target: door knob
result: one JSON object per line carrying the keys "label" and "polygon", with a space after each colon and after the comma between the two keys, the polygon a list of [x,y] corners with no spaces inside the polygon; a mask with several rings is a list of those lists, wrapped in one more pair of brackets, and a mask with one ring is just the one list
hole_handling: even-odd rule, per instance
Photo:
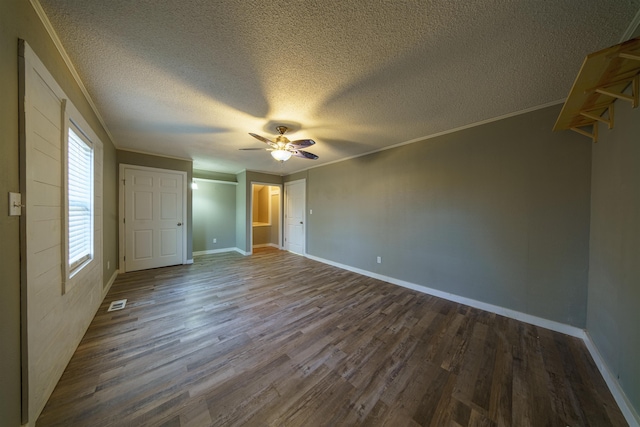
{"label": "door knob", "polygon": [[303,224],[302,220],[301,222],[300,220],[300,224]]}
{"label": "door knob", "polygon": [[177,226],[181,226],[182,224],[180,221],[177,225]]}

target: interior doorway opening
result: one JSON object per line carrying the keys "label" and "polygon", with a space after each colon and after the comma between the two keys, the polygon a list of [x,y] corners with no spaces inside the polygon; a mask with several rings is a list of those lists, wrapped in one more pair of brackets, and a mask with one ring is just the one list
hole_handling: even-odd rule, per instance
{"label": "interior doorway opening", "polygon": [[251,213],[252,217],[251,248],[274,247],[280,249],[282,248],[282,191],[281,186],[272,184],[252,183]]}

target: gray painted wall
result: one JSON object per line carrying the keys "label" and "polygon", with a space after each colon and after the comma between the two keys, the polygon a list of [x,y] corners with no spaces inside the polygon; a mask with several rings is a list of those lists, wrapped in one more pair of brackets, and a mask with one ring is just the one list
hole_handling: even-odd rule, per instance
{"label": "gray painted wall", "polygon": [[118,205],[119,201],[118,194],[118,166],[116,158],[118,152],[113,145],[109,143],[104,143],[103,156],[103,256],[103,279],[105,284],[118,271],[118,253],[119,249],[118,244],[118,219],[119,214]]}
{"label": "gray painted wall", "polygon": [[[29,2],[25,0],[1,0],[0,8],[0,91],[3,95],[0,100],[0,182],[2,197],[0,197],[0,233],[3,243],[0,247],[0,342],[0,424],[10,426],[20,426],[20,291],[19,218],[7,216],[7,192],[19,192],[18,116],[18,39],[22,38],[28,43],[104,144],[104,168],[103,253],[106,259],[117,259],[117,219],[112,212],[117,208],[115,172],[115,148],[85,98]],[[111,277],[116,268],[116,263],[112,263],[111,268],[103,271],[105,282]],[[107,181],[111,177],[115,181]]]}
{"label": "gray painted wall", "polygon": [[8,206],[7,192],[20,192],[19,169],[18,116],[18,37],[34,39],[34,43],[43,39],[42,29],[26,25],[25,21],[29,15],[25,2],[10,1],[1,3],[0,14],[0,90],[5,96],[0,97],[0,175],[1,194],[0,201],[0,231],[3,243],[0,247],[0,269],[2,276],[0,280],[0,339],[3,343],[0,347],[0,419],[8,426],[19,426],[21,413],[20,352],[20,257],[19,218],[7,216]]}
{"label": "gray painted wall", "polygon": [[[236,185],[199,180],[198,189],[193,191],[193,252],[236,247]],[[217,238],[217,243],[213,244],[213,238]]]}
{"label": "gray painted wall", "polygon": [[[342,181],[352,175],[336,165],[344,177],[331,178],[331,166],[309,170],[285,178],[285,182],[308,177],[308,197],[315,206],[313,215],[308,217],[312,230],[308,238],[312,254],[389,275],[394,274],[404,277],[394,250],[412,256],[407,276],[428,286],[463,290],[483,301],[510,301],[506,294],[514,292],[513,308],[529,304],[533,313],[546,313],[540,301],[550,303],[550,317],[578,325],[581,311],[566,301],[572,299],[585,304],[583,292],[573,291],[584,269],[585,233],[582,224],[589,216],[580,212],[567,230],[560,229],[585,201],[582,179],[590,157],[583,152],[592,148],[581,136],[568,132],[549,134],[556,113],[542,111],[531,115],[489,125],[490,130],[475,128],[413,145],[419,149],[351,160],[353,167],[380,183],[376,190]],[[629,327],[639,324],[637,315],[629,310],[630,302],[638,301],[638,270],[629,267],[627,259],[638,254],[638,242],[621,236],[638,232],[638,221],[625,220],[619,227],[604,214],[603,190],[610,186],[616,190],[612,201],[628,213],[637,208],[638,187],[618,186],[617,165],[612,164],[610,156],[625,167],[620,173],[632,178],[631,163],[638,170],[638,156],[627,139],[638,142],[637,130],[625,130],[630,122],[618,106],[615,130],[601,132],[602,141],[594,147],[594,183],[592,261],[589,289],[588,330],[613,371],[619,373],[622,386],[639,411],[637,360],[640,356],[637,332]],[[17,38],[26,40],[104,143],[104,259],[117,259],[117,173],[116,152],[27,0],[1,0],[0,7],[0,88],[0,181],[2,195],[19,189]],[[20,425],[20,329],[19,226],[17,218],[0,215],[0,272],[0,341],[0,419],[5,426]],[[236,187],[236,245],[247,251],[246,173],[242,174],[244,182]],[[351,228],[358,218],[345,218],[342,205],[350,195],[362,200],[374,194],[378,201],[367,203],[366,208],[381,209],[385,214],[344,206],[360,214],[365,224]],[[479,242],[488,247],[490,259],[511,247],[519,254],[506,256],[514,265],[500,264],[488,270],[479,262]],[[427,240],[409,238],[405,246],[391,230],[382,243],[372,226],[385,224],[405,237],[413,229]],[[457,256],[465,267],[460,275],[467,282],[460,284],[443,271]],[[481,219],[488,215],[489,230],[484,234],[478,230],[477,219],[464,217],[465,208],[477,208]],[[340,245],[360,239],[362,255],[346,256]],[[347,237],[333,244],[322,238],[323,228],[335,236],[347,231]],[[432,262],[418,270],[413,261],[422,260],[431,253],[445,264]],[[379,266],[371,262],[382,246],[390,248]],[[413,179],[395,163],[404,159],[418,179]],[[484,207],[480,196],[495,184],[498,196],[490,194]],[[389,205],[398,201],[406,201],[409,209],[395,209]],[[530,270],[533,280],[507,282],[507,277],[522,279]],[[7,212],[7,197],[0,197],[0,212]],[[376,172],[398,172],[398,176],[375,177]],[[612,250],[613,254],[597,262],[597,254]],[[599,304],[600,295],[606,290],[614,294]],[[499,278],[491,290],[486,286],[490,277]],[[625,139],[618,148],[608,136]],[[630,288],[627,274],[635,275],[635,286]],[[104,269],[104,277],[107,281],[114,271]],[[464,168],[458,182],[455,167]],[[610,242],[626,241],[624,249]],[[445,141],[454,141],[450,150],[444,147]],[[474,158],[488,163],[484,169]],[[475,183],[471,173],[479,175],[479,183]],[[368,249],[365,244],[373,240],[376,245]],[[502,143],[507,151],[495,152]],[[566,315],[556,315],[566,305]],[[551,290],[553,283],[559,283],[558,291]],[[531,190],[528,197],[516,194]],[[516,162],[509,175],[509,162]],[[521,302],[531,294],[531,303]],[[491,220],[491,209],[499,216]],[[605,273],[606,285],[598,276]],[[504,230],[499,222],[506,217]],[[521,249],[530,242],[531,250]],[[566,197],[574,189],[578,194]],[[540,237],[530,235],[541,230]],[[515,218],[507,218],[510,210]],[[407,198],[416,194],[416,201]],[[516,236],[508,235],[515,228]],[[338,256],[328,257],[335,250]],[[544,268],[545,259],[552,259]]]}
{"label": "gray painted wall", "polygon": [[[365,270],[578,327],[584,327],[586,322],[590,189],[591,145],[578,134],[551,131],[560,109],[559,105],[335,164],[308,170],[307,189],[308,208],[314,213],[307,216],[308,228],[307,250],[309,254]],[[382,256],[382,264],[376,264],[376,256]]]}
{"label": "gray painted wall", "polygon": [[632,109],[628,102],[617,101],[615,107],[615,126],[612,131],[603,126],[599,128],[600,139],[597,144],[592,144],[593,157],[591,219],[590,260],[588,291],[587,329],[602,356],[637,412],[640,413],[640,198],[640,109]]}
{"label": "gray painted wall", "polygon": [[306,170],[299,172],[283,177],[283,182],[290,182],[303,179],[308,179],[309,170]]}
{"label": "gray painted wall", "polygon": [[[192,191],[190,183],[192,182],[193,174],[192,161],[165,157],[123,150],[117,150],[116,156],[117,158],[117,168],[121,164],[125,164],[149,167],[171,170],[182,171],[187,172],[187,218],[190,219],[193,217],[192,200]],[[187,259],[192,259],[193,235],[193,221],[189,220],[187,223]]]}

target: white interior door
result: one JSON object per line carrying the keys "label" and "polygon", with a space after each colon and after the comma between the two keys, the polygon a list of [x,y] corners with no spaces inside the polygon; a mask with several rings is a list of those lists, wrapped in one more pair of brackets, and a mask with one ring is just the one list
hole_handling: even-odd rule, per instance
{"label": "white interior door", "polygon": [[125,170],[124,197],[125,259],[125,271],[133,271],[174,265],[183,263],[185,226],[183,216],[184,196],[184,174],[177,172],[133,168],[128,166]]}
{"label": "white interior door", "polygon": [[306,209],[305,204],[306,203],[305,192],[306,183],[304,179],[285,184],[285,249],[298,254],[305,254],[305,213]]}

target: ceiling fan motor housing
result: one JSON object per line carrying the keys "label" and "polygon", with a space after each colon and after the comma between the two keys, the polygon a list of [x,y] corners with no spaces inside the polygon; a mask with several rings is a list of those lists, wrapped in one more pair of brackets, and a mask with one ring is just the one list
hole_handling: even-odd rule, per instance
{"label": "ceiling fan motor housing", "polygon": [[282,135],[278,135],[276,138],[275,142],[278,146],[279,147],[285,147],[290,141],[286,137]]}
{"label": "ceiling fan motor housing", "polygon": [[273,141],[253,133],[248,133],[253,137],[269,145],[271,147],[267,149],[275,159],[282,162],[288,160],[293,155],[300,157],[314,160],[318,158],[315,154],[307,152],[301,149],[316,144],[312,139],[297,140],[292,143],[284,134],[289,129],[285,126],[277,126],[276,129],[279,134]]}

